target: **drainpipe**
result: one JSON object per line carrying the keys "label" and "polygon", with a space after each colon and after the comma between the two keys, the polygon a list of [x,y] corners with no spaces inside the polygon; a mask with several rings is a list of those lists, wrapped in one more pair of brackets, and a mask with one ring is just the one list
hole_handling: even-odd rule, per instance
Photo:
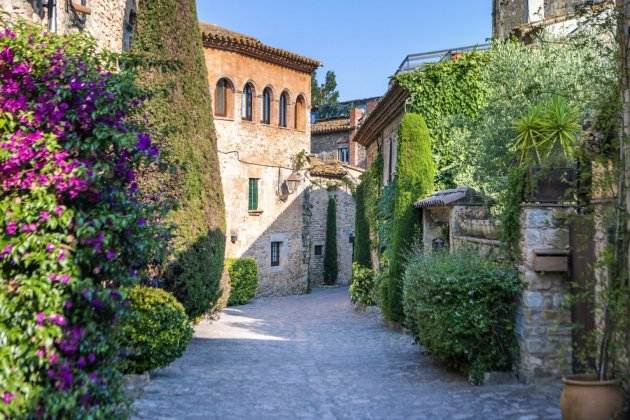
{"label": "drainpipe", "polygon": [[57,32],[57,5],[56,0],[48,0],[47,5],[48,27],[48,31],[55,33]]}

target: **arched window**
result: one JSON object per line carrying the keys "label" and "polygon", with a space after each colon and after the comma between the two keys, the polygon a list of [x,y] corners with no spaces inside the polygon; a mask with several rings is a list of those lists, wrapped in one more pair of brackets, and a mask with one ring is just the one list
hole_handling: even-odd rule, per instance
{"label": "arched window", "polygon": [[253,107],[254,93],[254,88],[251,83],[247,83],[243,89],[242,98],[242,120],[253,121],[253,115],[254,111]]}
{"label": "arched window", "polygon": [[268,87],[264,89],[262,99],[262,122],[265,124],[271,124],[271,111],[272,93],[271,88]]}
{"label": "arched window", "polygon": [[287,92],[283,92],[280,97],[279,106],[279,126],[282,127],[287,127],[287,114],[288,104],[289,100]]}
{"label": "arched window", "polygon": [[234,91],[232,83],[228,79],[222,78],[217,82],[215,90],[215,99],[214,103],[215,107],[215,115],[221,117],[232,117],[233,101],[233,93]]}
{"label": "arched window", "polygon": [[304,97],[301,94],[297,99],[295,105],[295,127],[297,130],[304,131],[306,130],[306,105]]}

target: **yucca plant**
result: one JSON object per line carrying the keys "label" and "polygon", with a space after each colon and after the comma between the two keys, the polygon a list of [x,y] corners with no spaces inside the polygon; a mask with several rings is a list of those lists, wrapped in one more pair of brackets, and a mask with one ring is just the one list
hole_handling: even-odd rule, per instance
{"label": "yucca plant", "polygon": [[521,165],[531,164],[533,159],[540,166],[556,158],[568,161],[574,160],[575,147],[580,130],[578,119],[579,115],[578,110],[563,97],[557,96],[541,104],[534,105],[519,118],[515,122],[513,126],[516,136],[513,142],[512,150],[519,155]]}

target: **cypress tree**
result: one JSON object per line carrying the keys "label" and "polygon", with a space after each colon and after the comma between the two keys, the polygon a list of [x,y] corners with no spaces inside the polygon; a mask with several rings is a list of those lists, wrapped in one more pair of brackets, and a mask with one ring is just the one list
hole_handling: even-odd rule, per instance
{"label": "cypress tree", "polygon": [[328,285],[333,285],[336,283],[338,274],[337,257],[337,241],[336,206],[336,202],[334,198],[330,196],[327,211],[326,238],[325,244],[324,267],[324,283]]}
{"label": "cypress tree", "polygon": [[385,314],[390,320],[399,322],[404,319],[402,299],[403,281],[406,254],[420,231],[419,219],[413,205],[416,200],[425,196],[432,192],[434,186],[435,166],[432,158],[431,139],[424,119],[420,114],[408,113],[403,118],[399,129],[396,174],[394,181],[395,185],[394,210],[391,237],[391,258],[389,270],[387,293],[387,300],[384,310]]}
{"label": "cypress tree", "polygon": [[371,255],[371,250],[370,227],[368,218],[366,212],[366,198],[367,190],[370,186],[371,178],[364,178],[357,188],[355,194],[356,207],[355,226],[355,245],[354,260],[363,267],[372,268]]}
{"label": "cypress tree", "polygon": [[219,294],[219,283],[223,268],[225,241],[224,205],[208,81],[201,37],[194,0],[138,0],[137,21],[132,50],[147,63],[161,63],[141,69],[141,78],[146,89],[154,93],[147,102],[147,120],[162,135],[161,146],[167,157],[177,169],[168,180],[149,179],[147,183],[155,191],[170,194],[179,205],[167,218],[176,225],[172,240],[172,250],[165,276],[166,286],[185,307],[189,317],[195,318],[208,311],[215,303]]}

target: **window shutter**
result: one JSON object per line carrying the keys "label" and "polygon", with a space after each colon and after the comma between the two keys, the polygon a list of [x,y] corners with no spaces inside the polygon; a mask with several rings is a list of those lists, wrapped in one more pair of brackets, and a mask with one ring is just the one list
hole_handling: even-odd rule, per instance
{"label": "window shutter", "polygon": [[248,209],[251,210],[257,210],[258,208],[258,179],[252,179],[254,178],[250,179],[249,180],[249,198]]}

